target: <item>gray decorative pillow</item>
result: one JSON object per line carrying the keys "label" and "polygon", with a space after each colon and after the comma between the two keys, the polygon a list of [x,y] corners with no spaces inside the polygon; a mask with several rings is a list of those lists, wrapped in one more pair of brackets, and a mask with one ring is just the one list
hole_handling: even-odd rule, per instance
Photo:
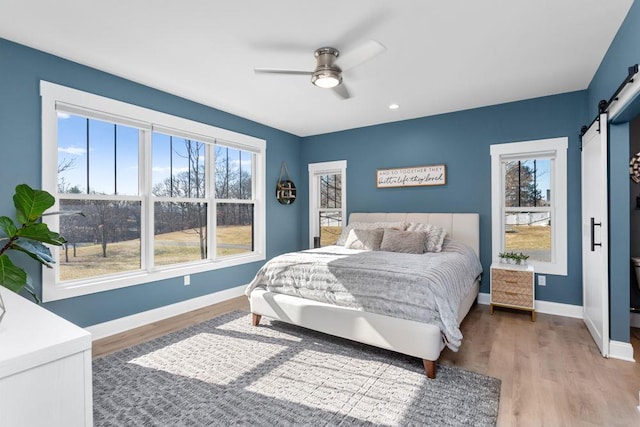
{"label": "gray decorative pillow", "polygon": [[370,250],[375,251],[380,250],[380,246],[383,238],[384,229],[380,228],[368,230],[364,229],[351,229],[347,237],[345,244],[345,248],[350,249]]}
{"label": "gray decorative pillow", "polygon": [[408,224],[406,231],[424,231],[428,233],[427,239],[425,243],[425,252],[441,252],[444,239],[447,234],[446,230],[440,227],[430,224],[420,223],[416,223],[412,222]]}
{"label": "gray decorative pillow", "polygon": [[428,236],[428,233],[424,231],[403,231],[391,229],[385,229],[380,248],[381,251],[398,252],[402,253],[421,254],[425,252],[425,242]]}
{"label": "gray decorative pillow", "polygon": [[345,245],[347,237],[351,229],[361,229],[365,230],[381,228],[390,228],[402,230],[405,230],[407,226],[407,223],[403,222],[353,222],[343,229],[340,238],[337,240],[336,245]]}

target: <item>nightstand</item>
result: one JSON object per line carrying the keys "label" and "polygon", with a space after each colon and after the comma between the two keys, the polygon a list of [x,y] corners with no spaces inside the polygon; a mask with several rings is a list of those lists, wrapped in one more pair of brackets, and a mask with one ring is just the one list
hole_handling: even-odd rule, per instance
{"label": "nightstand", "polygon": [[498,263],[491,264],[490,272],[491,291],[490,298],[490,313],[493,314],[494,306],[511,308],[529,311],[531,314],[531,320],[535,322],[535,308],[534,303],[535,299],[534,284],[534,267],[529,265],[522,266]]}

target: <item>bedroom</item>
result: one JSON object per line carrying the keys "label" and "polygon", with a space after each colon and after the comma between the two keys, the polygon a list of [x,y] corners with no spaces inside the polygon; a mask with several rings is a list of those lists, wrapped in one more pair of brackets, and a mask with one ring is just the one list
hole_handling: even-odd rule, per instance
{"label": "bedroom", "polygon": [[[160,84],[134,70],[123,79],[118,72],[92,65],[99,59],[72,62],[73,52],[63,37],[49,49],[36,50],[47,32],[31,31],[30,37],[23,40],[11,35],[9,22],[3,22],[0,31],[0,88],[4,102],[0,108],[0,127],[3,131],[3,159],[29,159],[24,162],[4,162],[2,175],[5,184],[0,189],[1,200],[9,200],[15,185],[25,182],[40,188],[42,174],[40,162],[41,154],[39,81],[43,80],[162,111],[267,140],[266,191],[269,197],[280,172],[281,162],[285,161],[300,192],[308,187],[307,164],[337,160],[348,160],[348,212],[409,212],[432,211],[481,213],[481,261],[486,272],[491,264],[491,193],[489,145],[564,136],[569,137],[568,176],[568,276],[547,275],[546,287],[536,286],[536,299],[549,309],[580,310],[582,303],[580,237],[580,180],[579,129],[595,117],[597,101],[610,97],[625,76],[627,67],[640,61],[640,7],[634,2],[624,22],[609,35],[610,46],[602,46],[601,60],[595,61],[589,77],[576,89],[558,91],[465,108],[441,114],[426,113],[409,120],[388,119],[388,110],[374,126],[355,125],[338,132],[313,131],[305,135],[262,125],[259,118],[248,120],[245,112],[211,108],[189,100],[198,99],[199,93],[162,91],[150,88]],[[191,285],[185,286],[182,276],[114,290],[47,302],[44,307],[84,328],[123,319],[120,325],[135,326],[142,313],[190,300],[204,297],[209,304],[241,294],[245,284],[251,281],[261,261],[191,275]],[[611,150],[611,310],[611,340],[630,344],[629,284],[633,278],[629,266],[629,180],[627,171],[630,152],[625,148]],[[303,198],[290,206],[280,206],[273,197],[266,198],[266,258],[308,247],[308,207]],[[375,169],[418,165],[423,164],[447,164],[447,185],[433,188],[377,190],[374,184]],[[258,66],[286,66],[286,55],[246,59],[247,72]],[[292,85],[291,80],[260,80],[259,85],[269,85],[273,98],[279,98],[277,88]],[[299,115],[298,122],[322,122],[317,114]],[[471,87],[455,87],[452,94],[463,98]],[[480,293],[489,294],[489,281],[485,274]],[[347,21],[354,25],[363,17],[354,12]],[[39,269],[31,265],[29,273],[38,283]],[[332,108],[337,100],[317,94]],[[575,63],[581,63],[580,53],[575,52]],[[576,8],[576,2],[567,2],[567,7]],[[10,208],[2,208],[3,214],[10,214]],[[309,85],[305,94],[317,89]],[[402,103],[399,112],[411,105]],[[493,92],[501,82],[486,90]],[[354,98],[358,84],[353,81]],[[370,71],[364,64],[361,73]],[[21,9],[16,3],[8,8]],[[170,46],[178,41],[165,40]]]}

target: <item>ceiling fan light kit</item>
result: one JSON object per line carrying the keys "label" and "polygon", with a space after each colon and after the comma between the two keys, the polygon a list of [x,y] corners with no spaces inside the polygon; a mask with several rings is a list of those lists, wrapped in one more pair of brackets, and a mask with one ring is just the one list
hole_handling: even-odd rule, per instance
{"label": "ceiling fan light kit", "polygon": [[341,69],[335,65],[335,61],[339,55],[339,51],[337,49],[329,47],[324,47],[316,50],[314,54],[317,60],[317,65],[311,80],[314,85],[321,88],[332,88],[338,86],[342,81]]}

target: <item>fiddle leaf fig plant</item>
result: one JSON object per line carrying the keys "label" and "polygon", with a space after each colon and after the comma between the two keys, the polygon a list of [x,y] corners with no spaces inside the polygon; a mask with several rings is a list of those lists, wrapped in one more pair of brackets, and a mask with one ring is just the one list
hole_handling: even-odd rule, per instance
{"label": "fiddle leaf fig plant", "polygon": [[16,187],[13,200],[16,211],[15,221],[7,216],[0,217],[0,230],[5,234],[0,239],[0,285],[18,293],[25,289],[38,304],[40,301],[25,270],[15,265],[7,253],[17,251],[24,253],[41,264],[49,268],[55,263],[50,250],[45,244],[60,246],[66,243],[65,239],[57,233],[50,230],[46,224],[40,222],[43,215],[58,214],[44,212],[55,204],[55,198],[46,191],[34,189],[25,184],[21,184]]}

